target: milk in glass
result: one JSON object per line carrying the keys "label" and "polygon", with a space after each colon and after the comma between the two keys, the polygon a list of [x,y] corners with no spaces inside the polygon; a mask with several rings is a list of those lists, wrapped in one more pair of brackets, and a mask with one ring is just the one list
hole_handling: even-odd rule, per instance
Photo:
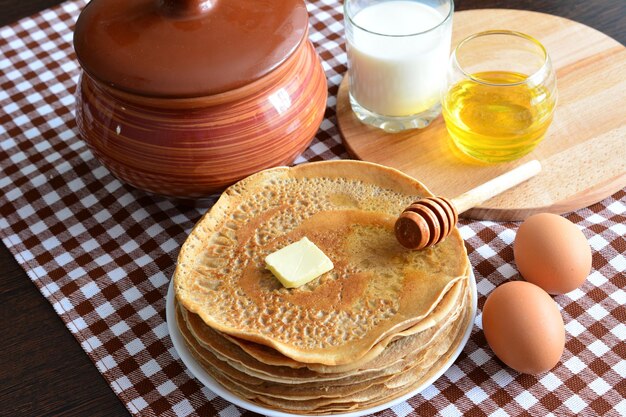
{"label": "milk in glass", "polygon": [[384,116],[407,116],[419,114],[435,108],[438,115],[440,91],[446,81],[446,70],[450,47],[452,6],[451,2],[445,2],[447,7],[441,7],[440,2],[431,2],[432,6],[423,2],[404,0],[393,0],[384,2],[374,2],[346,17],[346,27],[351,99],[367,111]]}

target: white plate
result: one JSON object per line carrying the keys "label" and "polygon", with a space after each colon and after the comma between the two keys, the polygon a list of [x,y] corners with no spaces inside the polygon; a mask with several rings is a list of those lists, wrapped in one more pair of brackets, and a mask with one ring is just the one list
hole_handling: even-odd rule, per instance
{"label": "white plate", "polygon": [[[257,405],[233,394],[220,384],[207,373],[189,351],[176,324],[174,298],[173,279],[169,286],[166,304],[166,318],[169,331],[174,347],[180,356],[183,362],[193,375],[209,389],[226,400],[245,409],[272,417],[305,417],[294,414],[281,412]],[[452,365],[463,349],[467,342],[471,333],[477,308],[477,297],[475,277],[471,270],[470,285],[470,292],[472,296],[472,304],[471,319],[466,329],[462,340],[455,351],[446,362],[442,365],[440,370],[430,378],[410,392],[400,397],[395,398],[386,403],[373,407],[353,412],[332,415],[336,417],[356,417],[374,413],[394,406],[416,395],[429,386],[435,381]]]}

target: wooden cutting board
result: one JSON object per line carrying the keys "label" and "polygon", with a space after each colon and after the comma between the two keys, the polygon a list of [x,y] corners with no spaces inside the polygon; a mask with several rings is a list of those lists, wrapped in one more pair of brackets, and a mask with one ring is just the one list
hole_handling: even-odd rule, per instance
{"label": "wooden cutting board", "polygon": [[585,25],[563,18],[536,12],[500,9],[485,9],[456,12],[453,23],[453,46],[470,34],[491,29],[508,29],[524,32],[536,38],[545,45],[556,69],[559,98],[553,122],[544,141],[530,154],[515,162],[488,165],[474,162],[460,153],[451,142],[441,116],[425,129],[392,134],[361,124],[352,113],[349,103],[347,77],[342,81],[338,94],[337,107],[338,124],[347,150],[354,157],[396,168],[420,180],[436,195],[454,197],[482,183],[531,159],[538,159],[544,168],[538,176],[465,213],[465,217],[496,220],[521,220],[536,212],[563,213],[585,207],[626,187],[626,48],[615,40]]}

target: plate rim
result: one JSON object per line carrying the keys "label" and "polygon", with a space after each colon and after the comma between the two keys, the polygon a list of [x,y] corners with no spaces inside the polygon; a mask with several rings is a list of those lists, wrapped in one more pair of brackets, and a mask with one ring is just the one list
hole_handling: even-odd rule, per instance
{"label": "plate rim", "polygon": [[[235,405],[250,411],[271,417],[312,417],[309,415],[303,415],[284,412],[260,406],[232,393],[219,383],[205,371],[188,349],[176,324],[174,299],[175,295],[173,279],[170,279],[166,300],[166,321],[169,334],[174,349],[190,374],[211,391],[226,400]],[[467,344],[475,323],[477,308],[477,286],[473,269],[470,266],[470,273],[471,317],[466,328],[462,339],[455,350],[443,364],[438,371],[413,390],[388,402],[369,408],[346,413],[331,414],[327,416],[338,417],[359,417],[381,411],[392,407],[418,394],[431,385],[443,375],[454,363]]]}

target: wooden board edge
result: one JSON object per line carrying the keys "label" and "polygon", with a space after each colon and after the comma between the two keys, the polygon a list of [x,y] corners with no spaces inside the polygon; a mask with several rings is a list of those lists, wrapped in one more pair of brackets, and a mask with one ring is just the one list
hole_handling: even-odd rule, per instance
{"label": "wooden board edge", "polygon": [[584,190],[563,200],[561,200],[549,205],[522,209],[494,208],[482,206],[473,208],[461,214],[460,217],[467,219],[480,220],[503,221],[521,221],[534,214],[543,213],[563,214],[578,210],[592,205],[625,188],[626,188],[626,172],[595,185],[595,189],[590,189]]}

